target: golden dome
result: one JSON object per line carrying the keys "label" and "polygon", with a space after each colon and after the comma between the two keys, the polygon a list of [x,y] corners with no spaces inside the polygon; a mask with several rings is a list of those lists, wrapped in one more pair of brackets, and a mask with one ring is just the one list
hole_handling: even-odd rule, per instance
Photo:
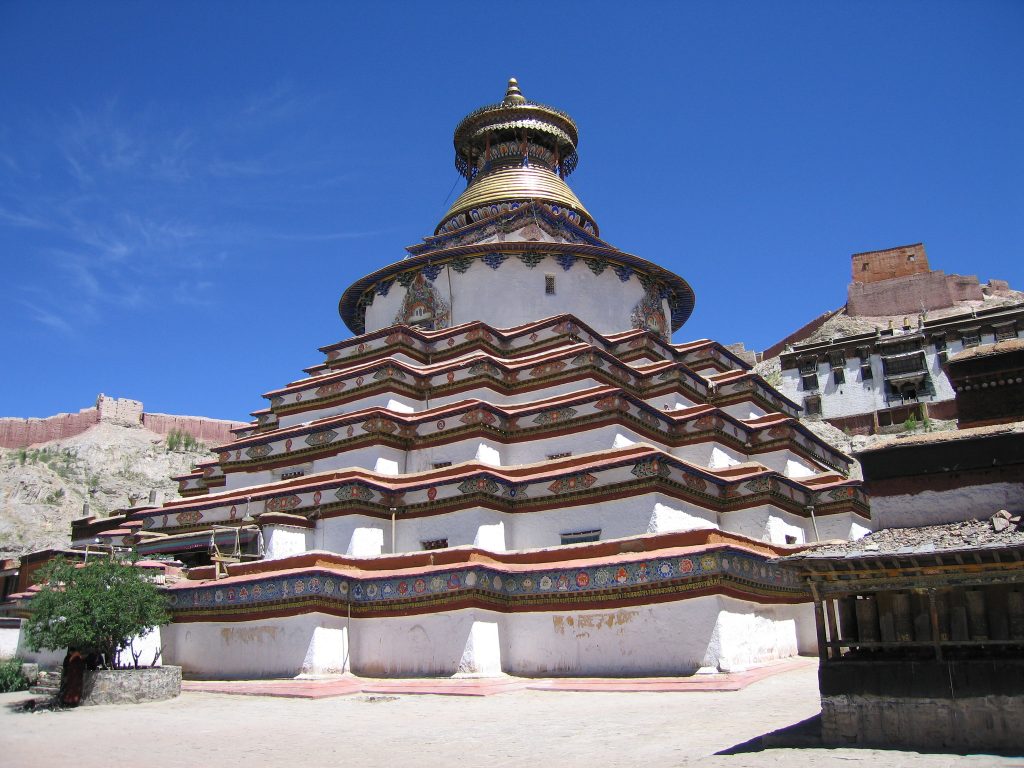
{"label": "golden dome", "polygon": [[447,212],[435,230],[435,235],[458,215],[503,203],[539,201],[571,209],[596,227],[593,218],[563,180],[576,167],[578,134],[576,126],[569,115],[551,107],[529,101],[524,97],[515,78],[510,78],[503,101],[477,109],[461,121],[454,132],[457,170],[467,178],[468,186]]}
{"label": "golden dome", "polygon": [[518,166],[501,168],[481,175],[463,191],[442,219],[442,224],[461,213],[508,201],[523,201],[538,200],[573,209],[592,221],[592,217],[566,183],[558,175],[542,167]]}

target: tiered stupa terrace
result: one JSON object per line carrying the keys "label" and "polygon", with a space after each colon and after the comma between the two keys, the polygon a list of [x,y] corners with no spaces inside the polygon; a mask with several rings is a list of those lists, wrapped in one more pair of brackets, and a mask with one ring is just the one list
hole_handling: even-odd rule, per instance
{"label": "tiered stupa terrace", "polygon": [[[855,537],[867,531],[869,512],[859,483],[847,477],[850,461],[799,424],[797,407],[716,341],[670,342],[694,309],[694,292],[683,278],[601,241],[596,220],[564,182],[577,164],[577,125],[559,110],[527,101],[512,80],[503,101],[468,115],[455,131],[456,165],[468,184],[431,235],[402,259],[357,281],[343,293],[338,311],[356,337],[325,346],[304,377],[263,394],[268,404],[207,462],[178,479],[183,498],[109,518],[76,521],[75,542],[98,538],[133,547],[144,557],[178,558],[188,566],[187,578],[170,588],[176,622],[166,629],[168,656],[196,675],[274,675],[352,670],[367,674],[679,674],[710,665],[724,668],[789,655],[814,646],[807,594],[767,559],[811,540]],[[229,639],[239,632],[263,639],[240,650]]]}

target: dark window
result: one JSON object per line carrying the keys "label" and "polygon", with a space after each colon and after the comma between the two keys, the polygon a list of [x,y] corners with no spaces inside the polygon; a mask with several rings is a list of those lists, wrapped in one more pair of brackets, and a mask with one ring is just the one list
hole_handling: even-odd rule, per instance
{"label": "dark window", "polygon": [[937,353],[943,351],[947,349],[947,345],[945,336],[936,336],[933,340],[934,347]]}
{"label": "dark window", "polygon": [[572,456],[572,452],[570,451],[568,452],[563,452],[548,454],[547,457],[548,460],[552,460],[559,459]]}
{"label": "dark window", "polygon": [[817,370],[817,360],[813,358],[808,359],[801,359],[798,364],[800,374],[803,375],[815,374]]}
{"label": "dark window", "polygon": [[797,543],[797,537],[792,535],[787,534],[785,537],[785,543],[788,545],[793,545]]}
{"label": "dark window", "polygon": [[802,389],[805,391],[817,391],[819,388],[817,374],[811,374],[809,375],[803,375],[801,378]]}
{"label": "dark window", "polygon": [[283,480],[304,476],[304,470],[288,470],[290,471],[285,471],[280,474],[280,479]]}
{"label": "dark window", "polygon": [[420,541],[423,549],[424,550],[434,550],[443,549],[448,547],[448,538],[441,538],[437,539]]}
{"label": "dark window", "polygon": [[845,366],[845,354],[841,351],[836,351],[829,354],[830,363],[832,368],[841,368]]}
{"label": "dark window", "polygon": [[995,333],[995,339],[997,342],[1006,340],[1015,339],[1017,336],[1016,328],[1012,325],[1007,325],[996,328]]}
{"label": "dark window", "polygon": [[545,274],[545,293],[548,295],[555,295],[555,275],[551,274]]}
{"label": "dark window", "polygon": [[962,335],[962,343],[964,348],[976,346],[980,344],[980,334],[976,332],[966,333]]}
{"label": "dark window", "polygon": [[895,358],[887,358],[883,360],[884,373],[888,376],[922,372],[926,370],[924,355],[922,353],[918,354]]}
{"label": "dark window", "polygon": [[812,396],[804,399],[804,408],[806,415],[810,416],[819,415],[822,413],[821,406],[821,396]]}
{"label": "dark window", "polygon": [[862,265],[862,271],[866,271],[869,269],[869,265],[867,262],[863,262]]}
{"label": "dark window", "polygon": [[600,540],[601,528],[596,530],[569,532],[560,534],[562,545],[583,543],[590,542],[594,542]]}
{"label": "dark window", "polygon": [[869,362],[861,364],[861,375],[862,381],[867,381],[873,379],[873,372],[872,367]]}
{"label": "dark window", "polygon": [[834,381],[837,385],[845,383],[845,370],[842,368],[834,368],[833,373]]}
{"label": "dark window", "polygon": [[439,469],[452,466],[452,461],[441,461],[432,463],[432,469]]}

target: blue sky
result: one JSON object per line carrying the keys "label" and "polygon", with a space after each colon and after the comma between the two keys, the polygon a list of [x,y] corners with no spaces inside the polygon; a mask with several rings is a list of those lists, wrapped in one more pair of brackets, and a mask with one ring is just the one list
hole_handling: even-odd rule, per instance
{"label": "blue sky", "polygon": [[1024,2],[956,2],[449,3],[95,2],[0,2],[0,267],[1,415],[41,416],[89,405],[97,393],[141,399],[147,410],[245,419],[265,392],[301,375],[302,368],[321,359],[317,347],[349,336],[336,313],[337,298],[353,279],[404,256],[404,247],[429,234],[462,184],[453,167],[452,128],[466,112],[501,98],[507,76],[517,76],[527,97],[567,110],[581,127],[580,167],[569,181],[612,244],[678,271],[697,291],[696,311],[674,340],[709,337],[762,349],[821,312],[843,304],[852,252],[924,241],[934,268],[1024,284]]}

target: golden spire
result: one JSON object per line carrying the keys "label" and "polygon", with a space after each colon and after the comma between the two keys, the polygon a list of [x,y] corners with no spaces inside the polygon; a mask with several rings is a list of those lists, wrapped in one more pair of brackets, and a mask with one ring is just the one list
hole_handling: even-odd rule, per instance
{"label": "golden spire", "polygon": [[517,104],[525,104],[526,100],[519,88],[518,83],[516,78],[513,77],[509,79],[506,93],[504,98],[502,104],[506,105]]}
{"label": "golden spire", "polygon": [[577,127],[569,115],[557,109],[527,100],[521,92],[517,79],[513,77],[508,80],[507,89],[502,102],[485,106],[467,115],[457,126],[453,137],[456,169],[466,178],[468,186],[451,207],[435,230],[435,234],[460,215],[477,211],[473,218],[504,203],[520,204],[535,201],[575,211],[596,235],[597,227],[592,217],[563,180],[575,169],[578,158],[576,150],[578,139]]}

